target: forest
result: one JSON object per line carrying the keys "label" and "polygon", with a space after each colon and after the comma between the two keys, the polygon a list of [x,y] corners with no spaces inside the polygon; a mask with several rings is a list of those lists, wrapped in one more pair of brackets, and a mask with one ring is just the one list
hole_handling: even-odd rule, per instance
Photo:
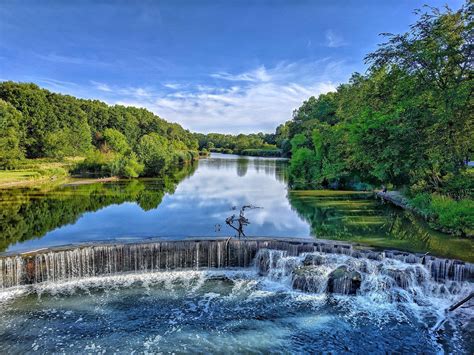
{"label": "forest", "polygon": [[235,135],[215,133],[201,134],[203,133],[195,133],[194,136],[198,141],[200,150],[206,150],[212,152],[217,152],[227,154],[235,154],[253,156],[279,157],[282,155],[282,151],[276,146],[276,134],[258,132],[255,134],[241,134]]}
{"label": "forest", "polygon": [[86,157],[75,168],[76,172],[96,176],[118,176],[125,177],[154,176],[173,164],[190,162],[198,158],[198,142],[191,133],[175,123],[169,123],[146,109],[116,105],[110,106],[97,100],[86,100],[51,92],[29,83],[1,82],[0,87],[0,169],[11,169],[21,166],[25,159],[40,158],[60,159],[71,156]]}
{"label": "forest", "polygon": [[370,189],[385,186],[402,191],[410,200],[411,205],[426,215],[436,215],[437,223],[449,230],[455,230],[461,234],[474,229],[474,171],[468,167],[468,161],[474,160],[473,77],[473,15],[474,5],[468,3],[458,11],[431,9],[425,12],[418,12],[418,20],[404,34],[383,34],[386,41],[364,58],[369,68],[365,74],[354,73],[348,82],[339,86],[336,91],[307,99],[293,114],[293,119],[278,127],[275,140],[285,154],[291,155],[289,176],[292,189]]}

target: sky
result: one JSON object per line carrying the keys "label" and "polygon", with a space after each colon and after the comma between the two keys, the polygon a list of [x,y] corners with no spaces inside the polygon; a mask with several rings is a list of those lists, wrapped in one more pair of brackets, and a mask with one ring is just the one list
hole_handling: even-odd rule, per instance
{"label": "sky", "polygon": [[110,104],[120,104],[147,108],[168,121],[177,122],[191,131],[231,133],[272,132],[280,124],[291,119],[293,110],[309,97],[332,91],[340,84],[348,80],[353,72],[365,72],[364,56],[384,40],[378,35],[383,32],[399,33],[407,31],[416,18],[412,11],[427,4],[441,8],[445,3],[457,10],[463,1],[413,0],[250,1],[227,0],[219,1],[199,0],[141,1],[65,0],[50,1],[38,0],[0,0],[0,81],[9,80],[35,83],[50,90],[83,98],[99,99]]}

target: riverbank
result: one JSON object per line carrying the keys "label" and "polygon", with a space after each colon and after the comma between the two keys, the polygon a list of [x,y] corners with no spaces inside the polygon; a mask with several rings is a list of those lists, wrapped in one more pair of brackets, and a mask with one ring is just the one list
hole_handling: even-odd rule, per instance
{"label": "riverbank", "polygon": [[0,170],[0,189],[10,188],[24,187],[54,182],[60,182],[66,179],[70,176],[69,171],[73,166],[85,158],[79,157],[70,157],[59,160],[45,159],[29,159],[22,161],[16,169],[8,170]]}
{"label": "riverbank", "polygon": [[431,200],[433,196],[427,195],[421,196],[425,201],[420,202],[420,196],[413,199],[408,198],[398,191],[390,191],[386,192],[378,191],[374,194],[383,201],[390,203],[400,208],[408,210],[414,213],[427,221],[433,229],[447,234],[469,238],[474,238],[474,206],[472,206],[472,200],[468,199],[459,201],[455,201],[445,196],[436,196],[434,201]]}
{"label": "riverbank", "polygon": [[[69,157],[57,160],[51,159],[26,159],[20,162],[17,168],[9,170],[0,170],[0,189],[4,189],[28,187],[36,187],[51,183],[58,184],[63,184],[67,186],[90,184],[98,182],[108,182],[120,180],[120,176],[102,176],[92,173],[90,174],[86,171],[75,171],[78,165],[84,161],[85,157]],[[199,158],[205,158],[209,156],[200,153]],[[191,163],[187,162],[183,165]]]}

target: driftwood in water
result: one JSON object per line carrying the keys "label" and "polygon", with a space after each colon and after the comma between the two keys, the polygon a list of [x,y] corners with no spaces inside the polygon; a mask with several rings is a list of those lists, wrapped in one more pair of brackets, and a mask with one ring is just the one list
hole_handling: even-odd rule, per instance
{"label": "driftwood in water", "polygon": [[453,311],[461,306],[465,303],[467,302],[474,297],[474,292],[472,292],[472,293],[457,303],[451,306],[447,311]]}
{"label": "driftwood in water", "polygon": [[472,292],[466,297],[451,306],[445,311],[446,315],[443,319],[438,322],[433,328],[433,331],[436,332],[440,330],[440,329],[444,324],[447,320],[449,316],[449,312],[451,312],[455,310],[460,307],[474,297],[474,292]]}

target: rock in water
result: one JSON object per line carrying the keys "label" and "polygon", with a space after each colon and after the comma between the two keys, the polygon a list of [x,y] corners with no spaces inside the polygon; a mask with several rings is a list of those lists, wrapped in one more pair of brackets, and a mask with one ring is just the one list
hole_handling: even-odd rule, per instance
{"label": "rock in water", "polygon": [[328,277],[327,288],[327,292],[332,293],[336,293],[348,295],[355,295],[360,288],[362,280],[361,274],[356,271],[349,271],[346,265],[344,265],[339,267],[330,273]]}
{"label": "rock in water", "polygon": [[325,263],[326,259],[322,255],[316,254],[307,254],[303,260],[303,264],[304,266],[317,265],[322,265]]}
{"label": "rock in water", "polygon": [[288,254],[284,251],[279,250],[261,249],[255,257],[255,263],[258,269],[259,275],[264,276],[268,275],[269,271],[276,268],[279,260],[284,257]]}
{"label": "rock in water", "polygon": [[304,267],[299,267],[293,270],[292,285],[293,288],[304,292],[319,293],[324,292],[325,281],[325,277],[317,267],[313,266],[302,266]]}

